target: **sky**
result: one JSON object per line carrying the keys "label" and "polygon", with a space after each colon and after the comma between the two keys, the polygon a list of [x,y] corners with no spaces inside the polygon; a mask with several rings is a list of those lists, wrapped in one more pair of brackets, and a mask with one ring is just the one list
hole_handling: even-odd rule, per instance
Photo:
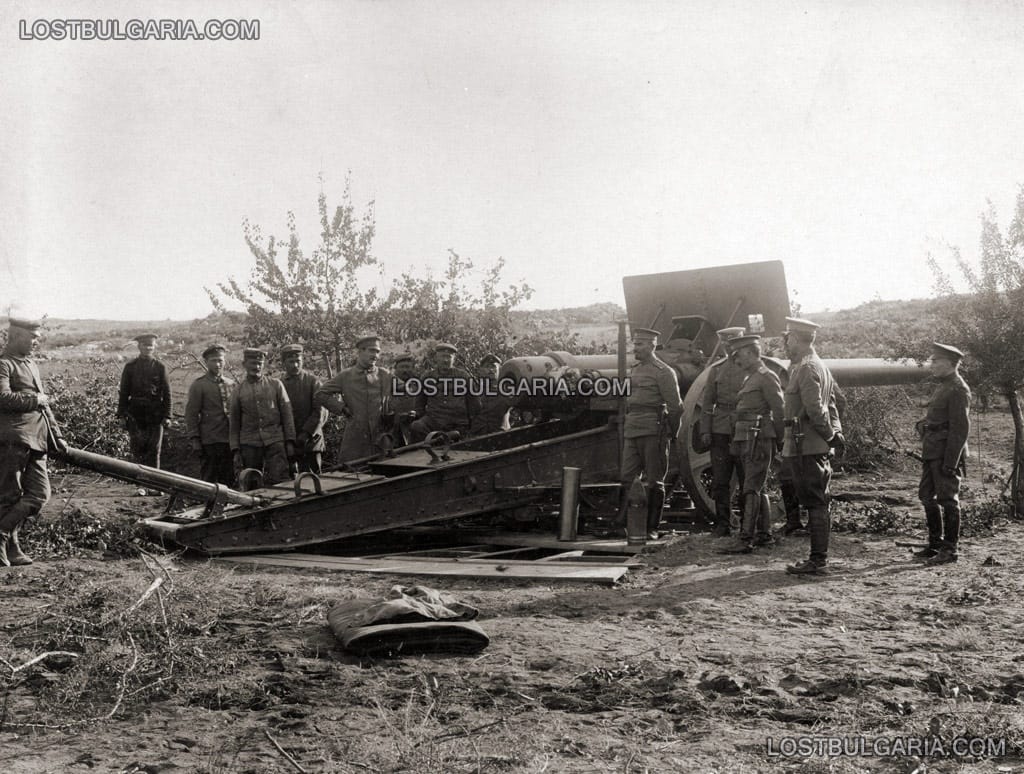
{"label": "sky", "polygon": [[[774,2],[767,0],[696,2],[414,0],[204,3],[3,3],[0,19],[0,315],[10,303],[58,318],[191,319],[213,311],[203,287],[248,276],[254,261],[241,236],[245,219],[280,237],[293,210],[305,248],[318,241],[316,200],[323,184],[330,206],[340,203],[347,175],[358,210],[374,201],[376,254],[386,272],[366,280],[383,288],[402,271],[441,273],[451,249],[483,266],[503,257],[508,281],[526,280],[536,290],[526,309],[623,302],[621,276],[775,259],[784,261],[791,294],[804,311],[847,308],[868,300],[924,298],[933,290],[926,255],[949,263],[949,244],[976,256],[982,211],[992,202],[1005,225],[1024,176],[1024,47],[1019,44],[1024,5],[1011,2]],[[254,41],[145,41],[21,40],[20,20],[129,19],[258,19],[261,38]]]}

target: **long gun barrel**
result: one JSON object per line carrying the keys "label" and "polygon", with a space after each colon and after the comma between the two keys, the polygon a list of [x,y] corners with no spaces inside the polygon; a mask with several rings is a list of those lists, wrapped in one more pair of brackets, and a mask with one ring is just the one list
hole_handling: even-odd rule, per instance
{"label": "long gun barrel", "polygon": [[65,454],[58,456],[75,466],[90,470],[130,483],[144,485],[163,491],[178,492],[200,500],[223,502],[252,507],[260,506],[262,500],[257,496],[237,491],[219,484],[203,481],[178,474],[70,447]]}

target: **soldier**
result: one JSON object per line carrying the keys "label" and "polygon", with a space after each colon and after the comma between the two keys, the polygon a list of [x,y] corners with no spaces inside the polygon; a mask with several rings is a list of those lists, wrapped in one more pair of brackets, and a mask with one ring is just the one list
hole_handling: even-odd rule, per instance
{"label": "soldier", "polygon": [[509,412],[513,405],[512,398],[500,394],[498,387],[501,360],[493,354],[488,353],[483,356],[477,366],[478,385],[480,389],[480,411],[472,418],[471,431],[472,435],[481,435],[510,430]]}
{"label": "soldier", "polygon": [[234,480],[233,459],[229,438],[229,406],[231,395],[235,387],[235,380],[222,374],[225,361],[226,347],[216,344],[209,347],[202,353],[207,373],[193,381],[189,388],[185,412],[185,423],[193,452],[200,458],[201,478],[206,481],[231,486]]}
{"label": "soldier", "polygon": [[929,369],[939,382],[928,403],[926,417],[915,424],[922,442],[922,471],[919,488],[919,498],[924,507],[929,535],[927,548],[915,553],[916,558],[928,560],[930,566],[958,561],[957,548],[960,528],[959,489],[967,455],[967,441],[970,429],[969,412],[971,394],[968,386],[958,371],[963,353],[955,347],[934,343]]}
{"label": "soldier", "polygon": [[43,391],[39,370],[30,355],[40,334],[41,321],[10,317],[7,345],[0,359],[0,567],[29,565],[33,561],[21,551],[18,537],[21,525],[30,517],[38,513],[51,495],[46,463],[48,450],[66,454],[68,449],[49,404],[49,398]]}
{"label": "soldier", "polygon": [[390,416],[390,404],[393,386],[391,372],[376,365],[380,352],[380,337],[376,335],[365,335],[356,342],[356,364],[341,371],[321,386],[315,396],[315,405],[347,418],[339,456],[343,464],[382,452],[380,436],[391,429],[386,425]]}
{"label": "soldier", "polygon": [[415,407],[416,396],[401,387],[415,377],[415,359],[413,355],[406,353],[399,356],[394,362],[394,378],[393,393],[391,399],[391,409],[395,417],[392,433],[394,445],[400,447],[410,444],[412,440],[411,423],[416,417]]}
{"label": "soldier", "polygon": [[282,381],[290,399],[294,423],[296,430],[296,464],[300,472],[312,472],[320,476],[322,469],[322,454],[326,447],[323,432],[323,425],[329,416],[327,409],[315,405],[315,395],[321,385],[315,375],[303,369],[303,359],[304,349],[301,344],[290,344],[281,348],[280,354],[285,371],[285,375]]}
{"label": "soldier", "polygon": [[657,539],[665,498],[664,478],[667,468],[670,443],[675,441],[682,414],[682,404],[675,370],[655,356],[658,332],[652,329],[636,328],[633,332],[634,355],[638,362],[630,371],[630,387],[624,431],[624,442],[620,475],[620,523],[625,524],[629,490],[638,475],[643,474],[647,491],[647,530],[649,539]]}
{"label": "soldier", "polygon": [[415,409],[418,417],[410,426],[417,442],[433,431],[459,431],[464,437],[469,429],[472,419],[480,411],[480,401],[469,388],[472,377],[468,372],[453,365],[458,349],[449,343],[440,343],[435,349],[434,357],[437,364],[435,369],[425,375],[422,381],[425,387],[436,388],[436,394],[428,395],[426,389],[418,395]]}
{"label": "soldier", "polygon": [[719,340],[725,348],[725,356],[710,366],[702,397],[700,425],[701,442],[704,449],[710,449],[713,481],[712,485],[716,511],[714,534],[720,537],[729,536],[732,517],[731,496],[731,483],[734,471],[742,481],[742,460],[734,457],[730,451],[734,431],[736,395],[746,375],[733,360],[728,347],[728,339],[743,335],[745,331],[743,327],[730,327],[718,331]]}
{"label": "soldier", "polygon": [[806,561],[785,567],[789,574],[826,574],[830,526],[829,508],[831,469],[828,455],[833,448],[841,453],[845,445],[838,413],[834,407],[834,379],[818,356],[813,345],[819,325],[810,321],[787,317],[787,330],[784,341],[790,360],[788,383],[784,391],[785,423],[786,430],[783,455],[791,470],[800,504],[807,509],[810,538],[810,556]]}
{"label": "soldier", "polygon": [[737,394],[734,437],[731,452],[733,457],[742,459],[742,472],[743,517],[736,542],[722,550],[729,553],[749,553],[757,545],[769,545],[772,541],[770,523],[770,502],[765,491],[768,477],[776,452],[780,450],[784,431],[784,413],[782,389],[779,378],[761,361],[760,336],[748,335],[731,338],[728,345],[733,358],[747,376]]}
{"label": "soldier", "polygon": [[131,455],[134,461],[155,468],[160,468],[160,456],[164,429],[170,425],[171,409],[170,388],[164,364],[154,357],[156,334],[149,333],[136,336],[139,356],[126,364],[123,370],[119,390],[119,402],[117,413],[129,435]]}
{"label": "soldier", "polygon": [[229,405],[229,441],[236,467],[263,471],[263,485],[270,486],[290,478],[289,460],[294,457],[295,428],[289,398],[281,380],[264,375],[266,352],[255,348],[246,348],[244,352],[243,366],[247,377],[235,387]]}

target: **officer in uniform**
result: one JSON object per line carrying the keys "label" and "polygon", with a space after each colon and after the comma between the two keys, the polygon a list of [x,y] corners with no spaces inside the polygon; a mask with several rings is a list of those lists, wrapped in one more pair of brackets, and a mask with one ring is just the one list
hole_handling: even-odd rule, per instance
{"label": "officer in uniform", "polygon": [[0,359],[0,567],[27,565],[33,562],[21,549],[18,538],[21,525],[30,517],[38,513],[51,495],[46,463],[48,451],[67,452],[68,448],[50,407],[49,397],[44,393],[38,368],[31,356],[33,348],[40,335],[41,321],[10,317],[7,345]]}
{"label": "officer in uniform", "polygon": [[200,458],[201,478],[206,481],[231,486],[234,480],[233,461],[229,438],[229,408],[230,398],[235,386],[235,380],[223,375],[226,350],[224,346],[216,344],[209,347],[202,353],[207,373],[193,381],[189,388],[185,412],[185,423],[193,452]]}
{"label": "officer in uniform", "polygon": [[422,440],[432,431],[457,431],[464,437],[468,432],[473,418],[480,410],[480,399],[470,393],[471,375],[464,369],[454,366],[454,359],[458,351],[456,347],[447,343],[437,344],[434,355],[437,366],[423,377],[424,387],[436,386],[436,394],[428,395],[426,389],[418,395],[415,408],[418,418],[410,425],[416,441]]}
{"label": "officer in uniform", "polygon": [[121,418],[129,435],[131,455],[134,461],[155,468],[160,468],[160,456],[164,429],[170,425],[171,409],[170,389],[165,365],[154,357],[156,334],[149,333],[136,336],[139,356],[126,364],[123,370],[120,384],[117,417]]}
{"label": "officer in uniform", "polygon": [[415,408],[416,396],[404,387],[411,379],[415,379],[415,357],[409,353],[404,353],[396,358],[394,362],[394,378],[393,393],[391,399],[391,410],[394,415],[394,426],[392,430],[393,442],[396,447],[401,447],[412,443],[412,434],[410,426],[416,415]]}
{"label": "officer in uniform", "polygon": [[322,428],[329,415],[327,409],[315,405],[314,398],[321,385],[316,376],[303,368],[304,347],[298,343],[285,345],[279,352],[285,372],[282,382],[289,397],[296,431],[295,463],[299,472],[312,472],[320,476],[322,470],[322,454],[326,447]]}
{"label": "officer in uniform", "polygon": [[741,526],[735,543],[722,550],[729,553],[749,553],[757,545],[768,545],[772,542],[770,522],[770,504],[766,492],[767,479],[776,453],[780,449],[784,432],[784,411],[782,390],[779,378],[761,360],[760,335],[746,335],[731,338],[728,345],[733,359],[746,375],[737,395],[735,414],[735,427],[731,453],[734,458],[741,459],[743,504]]}
{"label": "officer in uniform", "polygon": [[727,344],[730,339],[744,334],[745,329],[741,327],[730,327],[718,331],[717,334],[726,355],[713,363],[709,370],[702,397],[700,424],[701,444],[705,450],[710,449],[715,507],[716,512],[714,534],[720,537],[729,536],[732,517],[731,496],[731,483],[734,471],[742,482],[742,460],[733,456],[730,450],[734,434],[735,410],[737,394],[745,375],[741,368],[733,361]]}
{"label": "officer in uniform", "polygon": [[969,412],[971,394],[968,386],[958,371],[963,352],[954,347],[935,342],[929,368],[939,382],[928,403],[926,417],[915,424],[922,442],[922,471],[919,488],[919,498],[924,507],[929,535],[928,546],[914,555],[918,558],[927,559],[929,564],[943,564],[958,561],[957,549],[960,527],[959,489],[967,455],[967,441],[970,429]]}
{"label": "officer in uniform", "polygon": [[235,465],[240,468],[261,470],[264,476],[263,484],[269,486],[291,478],[289,461],[295,456],[295,427],[288,394],[280,380],[265,375],[264,370],[267,354],[260,349],[248,348],[244,350],[243,364],[247,377],[236,386],[229,404],[229,437]]}
{"label": "officer in uniform", "polygon": [[664,479],[668,464],[669,445],[676,440],[682,415],[682,404],[675,370],[657,357],[655,353],[659,333],[655,330],[636,327],[633,331],[634,356],[638,362],[632,367],[629,377],[630,386],[624,430],[624,440],[620,476],[620,523],[625,524],[629,490],[637,476],[643,474],[648,502],[647,523],[648,539],[657,539],[665,498]]}
{"label": "officer in uniform", "polygon": [[369,334],[358,339],[356,343],[356,364],[344,369],[324,384],[315,394],[315,404],[335,414],[347,417],[339,455],[340,462],[344,463],[382,453],[380,435],[391,431],[391,404],[393,381],[391,372],[376,365],[381,349],[379,335]]}
{"label": "officer in uniform", "polygon": [[488,353],[483,356],[477,366],[478,383],[480,390],[480,411],[472,418],[471,431],[472,435],[481,435],[510,430],[509,412],[513,405],[511,397],[502,395],[498,389],[499,373],[501,361],[496,355]]}
{"label": "officer in uniform", "polygon": [[789,574],[826,574],[830,524],[829,510],[831,470],[829,456],[833,448],[841,453],[845,443],[834,402],[834,379],[815,351],[814,342],[819,325],[805,319],[787,318],[787,329],[784,341],[790,360],[788,383],[784,391],[785,424],[784,463],[789,464],[799,503],[807,509],[810,538],[810,555],[807,560],[785,567]]}

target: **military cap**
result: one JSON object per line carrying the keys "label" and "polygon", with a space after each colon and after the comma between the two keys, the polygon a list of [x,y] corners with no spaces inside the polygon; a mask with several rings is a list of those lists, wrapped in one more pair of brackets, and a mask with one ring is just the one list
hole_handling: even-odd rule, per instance
{"label": "military cap", "polygon": [[245,348],[243,351],[243,355],[244,359],[258,359],[262,360],[266,358],[267,354],[264,350],[257,348]]}
{"label": "military cap", "polygon": [[810,334],[815,334],[820,325],[811,321],[805,319],[799,318],[786,317],[787,328],[787,332],[805,333]]}
{"label": "military cap", "polygon": [[156,340],[160,335],[153,333],[144,333],[137,335],[132,340],[140,343],[151,340]]}
{"label": "military cap", "polygon": [[727,346],[731,352],[736,352],[744,347],[761,341],[761,336],[756,334],[748,334],[746,335],[734,336],[727,341]]}
{"label": "military cap", "polygon": [[438,344],[435,348],[435,352],[450,352],[454,354],[458,354],[458,350],[453,344],[443,342]]}
{"label": "military cap", "polygon": [[745,335],[745,328],[741,327],[728,327],[717,331],[716,333],[721,340],[725,342],[735,337]]}
{"label": "military cap", "polygon": [[964,357],[964,353],[960,350],[952,346],[939,343],[933,343],[932,348],[932,358],[941,358],[949,360],[954,363],[958,362]]}
{"label": "military cap", "polygon": [[42,322],[40,320],[18,317],[9,317],[9,324],[11,327],[15,327],[31,331],[36,331],[42,326]]}
{"label": "military cap", "polygon": [[305,351],[303,345],[295,343],[296,344],[289,344],[282,347],[279,352],[282,358],[293,353],[301,354]]}
{"label": "military cap", "polygon": [[501,360],[497,356],[492,353],[486,353],[480,360],[478,364],[479,366],[492,365],[501,365]]}
{"label": "military cap", "polygon": [[380,343],[380,336],[377,334],[366,334],[358,339],[355,344],[356,348],[363,348],[369,346],[377,346],[379,349]]}
{"label": "military cap", "polygon": [[222,353],[227,351],[225,346],[219,344],[215,344],[208,347],[202,352],[202,356],[204,359],[209,357],[217,353]]}
{"label": "military cap", "polygon": [[657,330],[646,328],[634,328],[632,331],[632,340],[656,340],[660,335]]}
{"label": "military cap", "polygon": [[403,362],[415,362],[415,357],[410,353],[403,353],[396,358],[394,362],[396,364]]}

